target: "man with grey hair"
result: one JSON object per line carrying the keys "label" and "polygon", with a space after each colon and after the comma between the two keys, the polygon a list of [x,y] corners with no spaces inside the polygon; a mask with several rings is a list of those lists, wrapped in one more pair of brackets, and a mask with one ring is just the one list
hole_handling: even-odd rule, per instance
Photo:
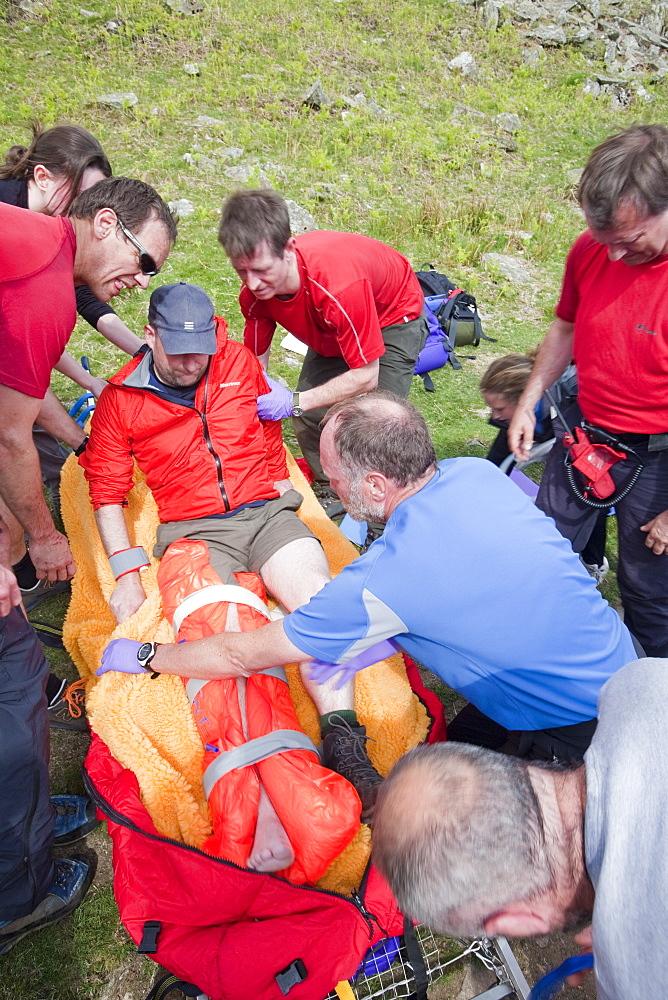
{"label": "man with grey hair", "polygon": [[[534,407],[545,391],[574,359],[578,368],[579,405],[593,440],[609,441],[611,437],[635,451],[643,466],[639,479],[627,495],[614,501],[619,535],[618,581],[627,625],[649,656],[668,656],[668,416],[668,403],[665,390],[668,372],[668,129],[663,125],[636,125],[606,139],[591,153],[577,192],[589,230],[578,237],[568,256],[560,300],[526,388],[520,400],[508,432],[509,445],[519,460],[527,459],[534,437]],[[593,505],[576,497],[570,486],[561,442],[557,442],[548,459],[536,504],[553,518],[576,552],[582,552],[599,512]],[[610,474],[618,487],[628,483],[636,461],[630,458],[613,465]],[[563,414],[567,424],[581,420],[568,410]]]}
{"label": "man with grey hair", "polygon": [[601,690],[598,727],[582,766],[575,769],[529,763],[465,745],[443,744],[420,748],[401,758],[381,788],[376,805],[373,833],[374,859],[406,913],[445,934],[469,937],[483,935],[528,936],[565,928],[593,913],[593,928],[579,936],[581,944],[592,939],[598,993],[600,1000],[644,1000],[665,995],[668,967],[664,923],[668,878],[664,825],[668,799],[665,776],[668,759],[668,719],[665,711],[668,689],[666,662],[659,659],[642,659],[623,667]]}
{"label": "man with grey hair", "polygon": [[[408,402],[383,391],[340,403],[331,409],[322,434],[321,455],[324,467],[352,517],[386,521],[385,534],[299,609],[249,635],[221,635],[184,646],[160,646],[150,666],[157,671],[205,678],[243,675],[278,664],[311,659],[322,661],[315,669],[319,681],[341,673],[344,681],[385,656],[392,636],[405,651],[463,695],[501,730],[521,730],[525,754],[580,759],[594,732],[598,691],[611,674],[637,656],[627,629],[601,596],[571,547],[515,484],[484,459],[458,458],[438,463],[424,419]],[[472,518],[471,509],[482,496],[488,510],[485,518]]]}
{"label": "man with grey hair", "polygon": [[380,387],[407,398],[413,377],[415,362],[427,336],[423,292],[408,260],[392,247],[358,234],[319,230],[292,237],[287,203],[277,192],[259,189],[236,191],[224,203],[218,238],[243,284],[238,301],[245,319],[244,342],[266,365],[275,328],[278,323],[308,347],[295,393],[270,380],[274,391],[258,403],[260,415],[269,419],[293,418],[295,433],[304,456],[314,474],[316,493],[330,518],[342,513],[341,503],[328,482],[319,458],[320,422],[330,404]]}

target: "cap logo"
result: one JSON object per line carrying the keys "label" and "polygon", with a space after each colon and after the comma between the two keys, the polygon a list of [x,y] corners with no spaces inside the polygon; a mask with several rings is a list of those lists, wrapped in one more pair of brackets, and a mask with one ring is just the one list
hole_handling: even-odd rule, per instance
{"label": "cap logo", "polygon": [[194,321],[185,321],[184,324],[184,330],[189,331],[193,331],[194,329]]}

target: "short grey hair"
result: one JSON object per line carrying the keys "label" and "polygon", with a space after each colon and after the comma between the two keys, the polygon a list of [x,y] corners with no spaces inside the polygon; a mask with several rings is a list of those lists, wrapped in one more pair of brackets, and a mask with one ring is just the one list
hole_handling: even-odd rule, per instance
{"label": "short grey hair", "polygon": [[590,225],[601,231],[613,229],[619,208],[625,202],[631,202],[641,215],[648,217],[659,215],[668,209],[668,128],[662,125],[635,125],[609,137],[594,149],[587,162],[578,187],[578,197]]}
{"label": "short grey hair", "polygon": [[484,934],[484,922],[509,904],[524,901],[554,886],[554,880],[544,833],[542,813],[524,761],[465,744],[443,743],[417,748],[401,758],[379,790],[373,821],[373,860],[387,880],[403,912],[443,933],[472,938]]}
{"label": "short grey hair", "polygon": [[421,414],[407,401],[387,391],[378,390],[367,394],[335,404],[330,408],[322,422],[323,426],[335,418],[337,422],[334,431],[334,446],[346,473],[352,482],[358,482],[371,470],[378,470],[402,488],[422,478],[429,469],[436,466],[437,459],[427,426]]}

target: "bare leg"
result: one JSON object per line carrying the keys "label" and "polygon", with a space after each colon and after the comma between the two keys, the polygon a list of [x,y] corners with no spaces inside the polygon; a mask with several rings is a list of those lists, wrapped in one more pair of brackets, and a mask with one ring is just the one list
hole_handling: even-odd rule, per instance
{"label": "bare leg", "polygon": [[[260,784],[260,796],[253,847],[247,862],[249,868],[257,871],[270,872],[278,871],[288,867],[294,862],[294,852],[284,828],[263,786]],[[237,690],[244,736],[248,737],[246,706],[246,678],[237,678]],[[229,604],[226,631],[239,631],[239,622],[236,604]]]}
{"label": "bare leg", "polygon": [[[331,579],[326,558],[320,544],[316,539],[304,538],[289,543],[273,555],[260,569],[260,574],[268,590],[289,612],[306,603]],[[316,684],[310,679],[309,661],[300,665],[302,680],[320,715],[337,710],[354,709],[354,681],[350,681],[338,691],[334,689],[334,681],[322,685]]]}

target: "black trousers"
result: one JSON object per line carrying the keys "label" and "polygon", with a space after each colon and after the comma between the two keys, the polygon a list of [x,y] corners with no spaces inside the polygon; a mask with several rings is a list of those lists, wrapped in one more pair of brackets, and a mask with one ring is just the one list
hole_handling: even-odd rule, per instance
{"label": "black trousers", "polygon": [[0,920],[12,920],[29,914],[46,895],[54,880],[54,866],[51,854],[55,813],[50,802],[48,765],[49,759],[49,727],[45,689],[49,670],[37,636],[18,609],[14,608],[8,617],[0,619]]}
{"label": "black trousers", "polygon": [[[648,436],[625,435],[645,465],[637,483],[626,497],[615,506],[619,538],[617,579],[624,609],[625,624],[640,643],[648,657],[668,657],[668,555],[656,555],[645,545],[646,533],[639,528],[668,508],[668,450],[650,452]],[[572,492],[567,481],[563,462],[564,450],[561,443],[557,442],[548,457],[536,503],[548,516],[553,518],[560,533],[569,539],[575,552],[580,554],[588,541],[599,514],[598,510],[585,506]],[[634,463],[623,461],[613,466],[611,474],[616,483],[625,482]]]}
{"label": "black trousers", "polygon": [[597,719],[587,720],[578,724],[535,731],[511,732],[486,716],[472,704],[468,704],[448,725],[447,734],[449,741],[463,742],[493,750],[511,753],[526,759],[568,762],[580,762],[588,748],[596,728]]}

